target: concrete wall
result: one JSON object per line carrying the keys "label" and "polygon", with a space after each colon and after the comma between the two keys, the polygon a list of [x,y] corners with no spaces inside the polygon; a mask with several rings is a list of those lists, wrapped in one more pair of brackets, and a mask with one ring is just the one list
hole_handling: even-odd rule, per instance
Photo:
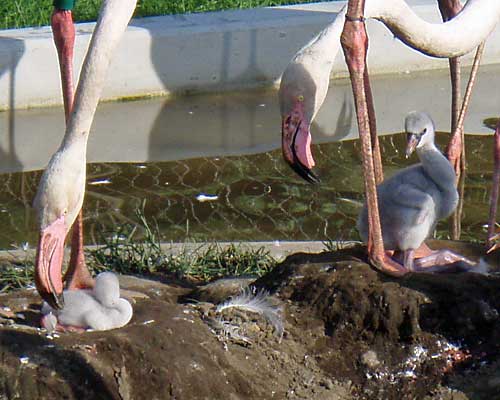
{"label": "concrete wall", "polygon": [[[208,92],[271,85],[277,81],[292,55],[333,19],[345,2],[330,2],[306,5],[136,19],[131,22],[112,64],[103,96],[105,100],[124,97],[203,91]],[[57,59],[49,27],[16,30],[0,31],[0,110],[62,104]],[[371,44],[369,62],[371,72],[375,74],[407,72],[426,69],[447,68],[446,60],[425,57],[401,44],[383,25],[375,21],[368,21]],[[94,23],[78,24],[75,54],[75,63],[77,72],[87,47]],[[440,21],[435,0],[410,0],[417,14],[430,21]],[[483,63],[500,63],[500,29],[497,28],[488,42]],[[334,76],[345,76],[346,68],[340,54],[333,71]]]}

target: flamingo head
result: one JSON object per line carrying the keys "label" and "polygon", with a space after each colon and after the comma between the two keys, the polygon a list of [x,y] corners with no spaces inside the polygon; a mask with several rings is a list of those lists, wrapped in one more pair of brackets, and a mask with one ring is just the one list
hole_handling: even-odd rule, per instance
{"label": "flamingo head", "polygon": [[60,151],[54,155],[42,176],[34,202],[34,207],[38,217],[39,235],[35,265],[35,281],[37,289],[42,298],[52,307],[56,309],[62,308],[64,304],[62,295],[63,291],[62,272],[65,239],[82,206],[85,186],[85,163],[78,168],[78,164],[64,162],[71,158]]}
{"label": "flamingo head", "polygon": [[311,133],[310,131],[311,123],[316,113],[316,86],[314,82],[304,70],[303,65],[291,63],[287,68],[283,74],[279,91],[279,97],[281,117],[282,146],[283,156],[285,160],[297,174],[310,183],[318,183],[319,179],[312,170],[315,164],[311,150]]}

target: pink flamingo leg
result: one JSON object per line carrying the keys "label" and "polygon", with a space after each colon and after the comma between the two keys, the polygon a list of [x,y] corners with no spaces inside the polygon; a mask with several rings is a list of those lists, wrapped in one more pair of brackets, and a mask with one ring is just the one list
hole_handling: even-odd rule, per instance
{"label": "pink flamingo leg", "polygon": [[[452,92],[452,109],[451,126],[452,136],[446,150],[446,154],[454,168],[457,176],[457,181],[463,173],[465,169],[465,162],[463,128],[463,122],[470,98],[471,93],[475,80],[484,45],[482,44],[478,47],[466,92],[462,105],[460,105],[461,96],[460,89],[461,85],[460,66],[460,61],[459,57],[449,58]],[[439,8],[444,22],[448,21],[455,17],[461,11],[463,7],[459,0],[438,0]]]}
{"label": "pink flamingo leg", "polygon": [[[463,261],[472,264],[466,259],[450,251],[432,251],[424,244],[418,249],[412,249],[395,254],[396,258],[391,257],[392,251],[385,251],[382,236],[377,197],[375,171],[377,162],[373,155],[373,148],[374,144],[372,127],[375,127],[374,118],[375,120],[374,109],[372,102],[366,62],[366,56],[368,45],[368,39],[364,22],[364,0],[349,0],[344,28],[341,37],[341,43],[350,74],[356,109],[357,119],[362,149],[364,178],[368,209],[369,232],[368,237],[368,253],[371,263],[377,268],[383,272],[393,276],[402,276],[411,271],[419,272],[426,271],[445,271],[455,267],[449,264],[459,261]],[[424,252],[429,255],[419,259],[415,259],[416,254]],[[402,264],[397,261],[398,254],[402,256]]]}
{"label": "pink flamingo leg", "polygon": [[[368,41],[364,21],[364,0],[351,0],[348,4],[345,24],[341,37],[341,42],[347,64],[349,69],[354,96],[359,132],[362,148],[365,189],[367,198],[369,227],[368,252],[371,262],[375,267],[388,274],[395,276],[402,276],[408,272],[402,265],[395,261],[385,253],[382,237],[376,190],[376,183],[370,131],[370,118],[367,101],[367,94],[366,88],[369,83],[366,78],[368,74],[366,66],[366,54],[368,46]],[[371,93],[369,88],[367,92]]]}
{"label": "pink flamingo leg", "polygon": [[[452,91],[451,120],[451,131],[455,132],[457,125],[460,108],[461,92],[460,88],[461,86],[460,61],[460,57],[454,57],[449,59],[449,64],[451,81]],[[459,0],[438,0],[438,3],[441,15],[444,22],[448,21],[455,17],[460,12],[463,7]],[[461,142],[457,143],[454,143],[453,146],[461,147]],[[454,157],[459,157],[456,152],[452,152]]]}
{"label": "pink flamingo leg", "polygon": [[376,121],[375,111],[373,98],[371,88],[368,71],[369,70],[365,67],[364,73],[363,77],[368,111],[368,115],[370,130],[371,142],[372,148],[374,169],[375,175],[375,180],[377,185],[383,181],[383,171],[381,155],[380,146],[377,134]]}
{"label": "pink flamingo leg", "polygon": [[500,243],[496,242],[500,236],[500,234],[495,234],[496,216],[499,193],[500,177],[500,118],[497,123],[494,138],[494,146],[493,150],[494,158],[494,167],[492,187],[490,201],[490,206],[488,226],[488,246],[490,246],[488,253],[500,247]]}
{"label": "pink flamingo leg", "polygon": [[[75,37],[75,32],[71,10],[62,10],[55,8],[51,20],[52,29],[59,60],[63,96],[65,112],[66,123],[68,123],[72,109],[74,93],[73,76],[73,56]],[[83,220],[82,211],[81,209],[73,225],[70,262],[66,273],[63,279],[69,289],[76,289],[93,287],[94,282],[85,264],[83,248]]]}

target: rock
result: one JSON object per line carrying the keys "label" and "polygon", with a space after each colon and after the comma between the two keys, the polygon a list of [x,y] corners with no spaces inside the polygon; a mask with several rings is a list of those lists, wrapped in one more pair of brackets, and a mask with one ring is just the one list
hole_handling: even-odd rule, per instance
{"label": "rock", "polygon": [[361,355],[361,363],[368,367],[368,368],[373,369],[377,368],[381,363],[379,360],[376,352],[372,350],[367,351]]}

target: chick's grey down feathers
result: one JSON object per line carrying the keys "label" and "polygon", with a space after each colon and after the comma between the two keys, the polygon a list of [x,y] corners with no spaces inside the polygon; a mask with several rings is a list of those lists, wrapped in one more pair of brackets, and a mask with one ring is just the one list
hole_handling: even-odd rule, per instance
{"label": "chick's grey down feathers", "polygon": [[55,310],[45,302],[42,308],[42,314],[52,316],[50,321],[54,329],[57,322],[62,325],[100,330],[106,330],[118,328],[127,324],[131,319],[133,312],[131,304],[126,300],[120,297],[120,291],[118,278],[113,272],[103,272],[96,277],[95,286],[93,290],[65,290],[63,293],[65,306],[60,310]]}
{"label": "chick's grey down feathers", "polygon": [[[416,249],[430,236],[439,220],[448,217],[456,208],[458,201],[458,195],[455,185],[455,174],[450,163],[435,145],[434,140],[435,129],[433,121],[428,114],[421,112],[412,112],[406,117],[405,128],[408,136],[415,135],[418,139],[416,150],[420,163],[401,170],[377,186],[378,200],[384,245],[386,249],[402,251]],[[366,201],[359,217],[357,226],[363,241],[368,242],[368,217]]]}

